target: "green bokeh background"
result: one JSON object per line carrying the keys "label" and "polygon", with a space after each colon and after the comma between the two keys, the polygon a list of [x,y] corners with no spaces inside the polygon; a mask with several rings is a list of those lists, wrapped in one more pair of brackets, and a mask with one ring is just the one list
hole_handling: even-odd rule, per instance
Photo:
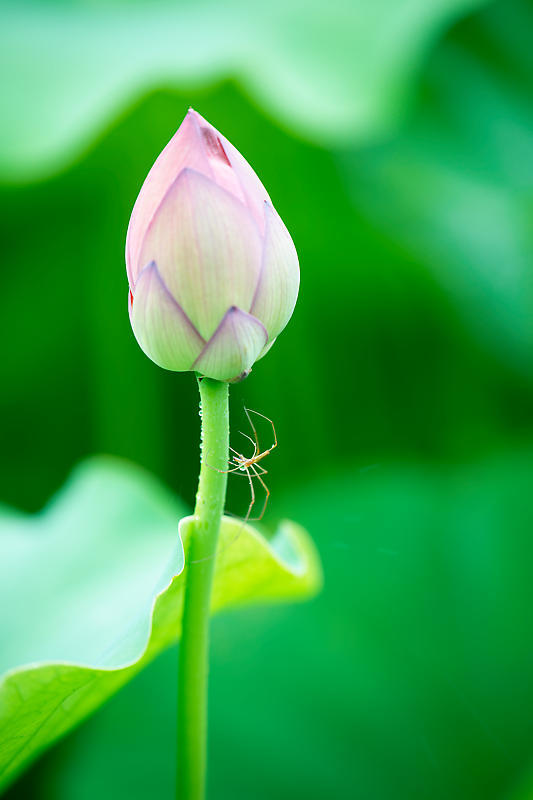
{"label": "green bokeh background", "polygon": [[[286,515],[307,525],[323,556],[326,585],[322,596],[306,606],[235,612],[214,621],[209,785],[212,798],[367,798],[371,800],[443,798],[527,798],[533,796],[529,770],[533,752],[532,618],[533,594],[533,283],[531,218],[533,166],[533,5],[527,0],[489,2],[361,0],[351,2],[246,4],[229,3],[3,3],[0,41],[5,117],[0,134],[0,215],[3,247],[1,500],[28,510],[39,510],[81,457],[98,451],[124,456],[149,468],[191,505],[198,467],[197,391],[192,375],[164,373],[142,355],[129,329],[123,249],[128,217],[143,178],[191,105],[222,131],[254,165],[293,236],[301,261],[302,287],[293,320],[246,382],[232,388],[233,429],[242,427],[242,402],[275,419],[280,445],[269,466],[270,520]],[[169,652],[39,763],[10,790],[9,797],[68,799],[170,797],[172,786],[175,652]],[[234,480],[227,504],[237,512],[246,507],[245,490]]]}

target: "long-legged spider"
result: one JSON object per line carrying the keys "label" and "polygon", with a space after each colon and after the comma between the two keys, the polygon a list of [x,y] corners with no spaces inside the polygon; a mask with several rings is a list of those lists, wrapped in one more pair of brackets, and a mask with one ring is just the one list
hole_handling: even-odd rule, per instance
{"label": "long-legged spider", "polygon": [[[208,465],[217,472],[227,474],[237,473],[248,479],[251,492],[251,500],[245,517],[242,525],[250,521],[250,514],[256,500],[253,482],[253,477],[257,478],[265,490],[265,499],[260,517],[252,518],[252,522],[261,520],[265,512],[270,494],[269,490],[262,477],[268,471],[257,463],[264,458],[278,445],[275,427],[272,420],[259,412],[243,407],[253,432],[253,439],[247,434],[241,431],[239,432],[252,443],[254,450],[252,456],[248,458],[231,447],[232,456],[229,463],[234,466],[227,470],[220,470],[213,466]],[[257,432],[250,417],[250,412],[262,417],[271,424],[274,437],[274,444],[268,449],[261,452]],[[192,561],[193,565],[214,558],[214,555],[203,559]],[[239,532],[234,540],[238,538]]]}
{"label": "long-legged spider", "polygon": [[[249,521],[251,512],[256,500],[253,482],[253,477],[257,478],[265,492],[265,498],[260,516],[253,518],[253,522],[261,520],[265,512],[269,498],[270,492],[263,478],[268,471],[257,463],[263,459],[278,445],[275,427],[273,421],[261,413],[245,407],[244,409],[253,433],[253,438],[241,431],[238,432],[250,441],[254,448],[253,454],[248,458],[231,447],[230,448],[233,455],[230,459],[231,468],[223,471],[228,474],[237,473],[244,473],[250,485],[251,499],[244,521]],[[269,422],[272,427],[274,439],[273,446],[261,452],[257,432],[249,413],[256,414]]]}

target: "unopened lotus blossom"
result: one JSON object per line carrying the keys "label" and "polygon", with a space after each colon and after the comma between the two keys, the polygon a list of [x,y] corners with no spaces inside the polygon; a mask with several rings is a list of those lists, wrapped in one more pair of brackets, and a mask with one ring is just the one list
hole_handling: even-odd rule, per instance
{"label": "unopened lotus blossom", "polygon": [[141,348],[158,366],[175,371],[191,370],[220,381],[234,381],[247,374],[256,360],[265,354],[292,315],[299,287],[298,259],[292,240],[261,182],[245,159],[229,141],[191,108],[178,130],[156,161],[142,186],[130,219],[126,245],[126,260],[130,291],[129,312],[134,333]]}

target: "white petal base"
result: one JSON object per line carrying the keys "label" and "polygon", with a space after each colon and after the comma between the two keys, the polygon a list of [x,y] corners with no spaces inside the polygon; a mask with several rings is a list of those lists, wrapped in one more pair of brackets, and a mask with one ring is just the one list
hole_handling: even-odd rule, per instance
{"label": "white petal base", "polygon": [[266,330],[258,319],[234,306],[227,311],[217,329],[195,362],[193,368],[207,377],[222,381],[229,381],[250,370],[252,366],[265,346],[268,338]]}
{"label": "white petal base", "polygon": [[175,371],[188,371],[205,346],[205,341],[198,333],[190,321],[161,280],[156,264],[152,262],[140,274],[135,287],[135,295],[130,311],[130,315],[133,331],[140,346],[147,356],[162,368]]}

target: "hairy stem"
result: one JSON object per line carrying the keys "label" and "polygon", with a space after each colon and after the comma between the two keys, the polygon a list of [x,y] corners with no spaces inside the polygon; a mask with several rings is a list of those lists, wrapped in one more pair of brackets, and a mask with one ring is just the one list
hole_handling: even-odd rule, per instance
{"label": "hairy stem", "polygon": [[195,525],[186,557],[186,582],[182,626],[182,635],[179,652],[177,737],[178,749],[177,800],[204,800],[206,780],[208,653],[209,615],[211,591],[218,535],[225,502],[227,475],[222,471],[227,469],[229,438],[228,384],[205,378],[199,380],[201,401],[202,437],[200,474],[195,509]]}

